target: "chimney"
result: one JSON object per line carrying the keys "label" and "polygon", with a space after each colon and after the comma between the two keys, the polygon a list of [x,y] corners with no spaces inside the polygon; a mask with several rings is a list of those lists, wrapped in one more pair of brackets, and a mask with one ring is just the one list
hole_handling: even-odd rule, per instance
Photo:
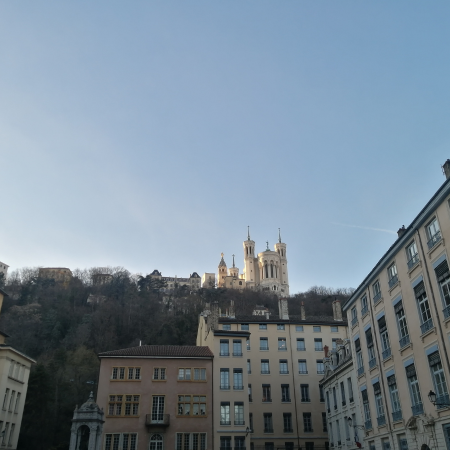
{"label": "chimney", "polygon": [[286,298],[280,298],[278,301],[279,314],[279,318],[284,320],[288,320],[289,319],[288,310],[288,302]]}
{"label": "chimney", "polygon": [[447,159],[443,166],[442,167],[444,174],[446,177],[446,179],[449,179],[450,177],[450,159]]}
{"label": "chimney", "polygon": [[328,352],[329,348],[326,344],[324,347],[324,355],[326,359],[328,356]]}
{"label": "chimney", "polygon": [[304,303],[302,300],[301,305],[301,320],[305,320],[306,316],[305,315],[305,310]]}
{"label": "chimney", "polygon": [[336,321],[342,321],[342,311],[340,301],[335,299],[332,304],[333,314],[333,319]]}
{"label": "chimney", "polygon": [[406,229],[404,225],[400,228],[399,228],[397,232],[399,238],[400,237],[406,232]]}

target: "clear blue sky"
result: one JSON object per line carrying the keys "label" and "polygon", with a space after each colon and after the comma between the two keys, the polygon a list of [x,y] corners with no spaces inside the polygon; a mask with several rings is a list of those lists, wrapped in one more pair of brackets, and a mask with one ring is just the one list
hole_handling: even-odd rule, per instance
{"label": "clear blue sky", "polygon": [[313,286],[356,287],[396,237],[394,233],[344,226],[351,225],[395,231],[403,224],[407,225],[444,180],[440,166],[450,155],[450,1],[236,1],[113,1],[41,2],[21,0],[0,2],[0,161],[2,189],[0,232],[0,259],[14,269],[25,266],[65,266],[74,269],[94,266],[119,265],[145,274],[157,268],[165,275],[187,276],[192,272],[216,271],[221,251],[229,264],[233,253],[242,270],[242,244],[249,224],[259,252],[276,241],[278,226],[288,247],[289,274],[292,293]]}

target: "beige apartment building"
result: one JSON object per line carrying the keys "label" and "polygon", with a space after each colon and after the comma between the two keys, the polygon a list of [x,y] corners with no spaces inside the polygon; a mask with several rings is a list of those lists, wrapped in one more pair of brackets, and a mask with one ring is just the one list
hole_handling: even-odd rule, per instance
{"label": "beige apartment building", "polygon": [[286,299],[279,299],[279,317],[273,318],[269,316],[220,317],[217,304],[200,316],[197,340],[197,346],[208,346],[214,353],[214,383],[213,387],[214,403],[214,449],[244,448],[272,450],[277,448],[313,450],[328,448],[328,441],[324,395],[319,385],[324,373],[324,345],[333,346],[333,342],[347,337],[346,321],[342,320],[339,301],[334,305],[335,317],[289,317]]}
{"label": "beige apartment building", "polygon": [[447,246],[450,241],[450,160],[443,167],[448,178],[419,213],[408,227],[402,227],[395,242],[384,254],[343,307],[351,327],[350,336],[358,385],[357,389],[363,409],[365,433],[364,447],[373,450],[390,449],[409,450],[450,449],[450,401],[448,390],[450,379],[449,353],[450,349],[450,275]]}
{"label": "beige apartment building", "polygon": [[165,449],[184,450],[212,450],[212,419],[213,415],[212,398],[213,374],[212,370],[213,354],[208,347],[144,345],[143,346],[111,351],[98,354],[101,362],[97,398],[97,405],[105,411],[102,441],[102,450],[161,450]]}

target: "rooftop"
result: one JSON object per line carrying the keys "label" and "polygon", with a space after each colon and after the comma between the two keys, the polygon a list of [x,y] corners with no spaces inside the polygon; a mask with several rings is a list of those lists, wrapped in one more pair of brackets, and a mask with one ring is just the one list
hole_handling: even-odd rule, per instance
{"label": "rooftop", "polygon": [[98,354],[99,358],[106,357],[171,357],[178,358],[182,357],[191,358],[211,358],[214,356],[209,347],[189,346],[161,345],[143,345],[141,346],[103,352]]}
{"label": "rooftop", "polygon": [[301,324],[318,324],[347,325],[347,320],[334,320],[333,316],[307,316],[303,320],[300,315],[290,315],[288,319],[281,319],[278,317],[272,317],[268,319],[262,315],[249,315],[247,316],[238,316],[233,318],[229,317],[219,317],[219,323],[278,323]]}

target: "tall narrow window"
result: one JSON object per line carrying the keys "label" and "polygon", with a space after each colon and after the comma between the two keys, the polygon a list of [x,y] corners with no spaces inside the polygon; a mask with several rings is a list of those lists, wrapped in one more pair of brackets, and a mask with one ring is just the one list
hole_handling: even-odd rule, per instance
{"label": "tall narrow window", "polygon": [[353,403],[354,400],[353,391],[352,381],[350,377],[348,379],[347,377],[347,382],[349,398],[349,402],[352,403]]}
{"label": "tall narrow window", "polygon": [[221,338],[220,343],[220,356],[229,356],[229,341],[227,340],[222,340]]}
{"label": "tall narrow window", "polygon": [[271,396],[271,388],[270,384],[263,384],[262,387],[263,398],[262,399],[263,402],[270,402],[272,401]]}
{"label": "tall narrow window", "polygon": [[315,347],[315,351],[323,351],[323,347],[322,340],[321,338],[316,338],[314,339]]}
{"label": "tall narrow window", "polygon": [[229,373],[229,369],[225,368],[221,368],[223,369],[220,369],[220,389],[225,390],[231,389],[230,388],[230,382]]}
{"label": "tall narrow window", "polygon": [[364,295],[363,296],[361,299],[361,316],[364,316],[368,311],[368,306],[367,297],[368,296]]}
{"label": "tall narrow window", "polygon": [[423,281],[418,284],[418,285],[414,287],[414,291],[419,311],[419,315],[421,324],[421,333],[423,334],[433,328],[433,320],[432,320],[430,308]]}
{"label": "tall narrow window", "polygon": [[303,420],[304,428],[304,432],[311,432],[313,431],[312,424],[311,413],[307,412],[308,413],[303,413]]}
{"label": "tall narrow window", "polygon": [[316,360],[317,372],[317,374],[324,374],[324,365],[323,360]]}
{"label": "tall narrow window", "polygon": [[396,264],[394,263],[389,266],[387,270],[388,272],[388,280],[389,288],[393,288],[397,283],[398,282],[398,278]]}
{"label": "tall narrow window", "polygon": [[371,327],[365,331],[367,347],[368,348],[369,364],[369,368],[371,369],[376,366],[376,359],[373,339]]}
{"label": "tall narrow window", "polygon": [[385,416],[383,402],[381,392],[380,384],[381,383],[377,382],[373,384],[373,385],[375,400],[375,404],[377,412],[377,420],[378,426],[380,426],[385,425],[386,421]]}
{"label": "tall narrow window", "polygon": [[307,364],[306,360],[300,359],[302,360],[298,360],[299,375],[300,374],[306,374],[308,373],[307,368]]}
{"label": "tall narrow window", "polygon": [[152,399],[152,423],[163,423],[164,413],[165,397],[163,396],[153,396]]}
{"label": "tall narrow window", "polygon": [[284,427],[283,431],[286,432],[290,433],[293,432],[292,423],[292,414],[290,413],[283,413],[283,423]]}
{"label": "tall narrow window", "polygon": [[324,402],[325,401],[324,394],[323,386],[321,385],[319,385],[319,400],[320,402]]}
{"label": "tall narrow window", "polygon": [[244,403],[242,402],[235,402],[234,405],[234,424],[237,425],[243,425],[245,424],[244,417]]}
{"label": "tall narrow window", "polygon": [[306,351],[305,342],[304,338],[298,338],[297,341],[297,351]]}
{"label": "tall narrow window", "polygon": [[221,413],[220,418],[220,424],[223,425],[229,425],[231,424],[230,417],[230,403],[228,402],[221,402],[220,408]]}
{"label": "tall narrow window", "polygon": [[365,424],[364,425],[366,430],[368,430],[372,429],[372,424],[371,419],[370,408],[368,398],[367,389],[365,389],[361,391],[361,393],[363,401],[363,407]]}
{"label": "tall narrow window", "polygon": [[309,385],[307,384],[301,384],[300,386],[301,398],[301,402],[310,402]]}
{"label": "tall narrow window", "polygon": [[240,340],[233,340],[233,356],[242,356],[242,341]]}
{"label": "tall narrow window", "polygon": [[248,384],[248,392],[249,402],[252,402],[252,385],[250,384]]}
{"label": "tall narrow window", "polygon": [[363,374],[364,372],[364,368],[363,359],[360,342],[359,338],[355,340],[356,359],[357,361],[357,375],[359,376]]}
{"label": "tall narrow window", "polygon": [[392,414],[394,422],[402,420],[402,414],[400,400],[396,380],[394,373],[387,378],[388,386],[391,401],[392,409]]}
{"label": "tall narrow window", "polygon": [[268,338],[266,337],[261,337],[260,340],[260,350],[269,350],[268,342]]}
{"label": "tall narrow window", "polygon": [[414,362],[405,368],[411,398],[412,408],[413,415],[418,415],[423,413],[423,407],[419,385],[415,367]]}
{"label": "tall narrow window", "polygon": [[346,396],[344,382],[342,382],[340,383],[341,393],[342,405],[345,406],[346,404]]}
{"label": "tall narrow window", "polygon": [[407,261],[408,269],[411,270],[419,261],[419,257],[416,244],[414,240],[413,242],[408,245],[406,249],[407,257]]}
{"label": "tall narrow window", "polygon": [[280,374],[289,374],[288,367],[288,361],[284,359],[280,359],[282,360],[279,360],[279,370]]}
{"label": "tall narrow window", "polygon": [[281,401],[284,402],[290,402],[291,400],[290,395],[290,391],[289,384],[282,384],[281,387],[281,392],[282,396]]}
{"label": "tall narrow window", "polygon": [[250,374],[251,374],[251,360],[249,359],[247,359],[247,373]]}
{"label": "tall narrow window", "polygon": [[438,408],[450,403],[444,371],[442,365],[440,356],[438,350],[428,356],[428,359],[431,371],[434,386],[436,393],[436,404]]}
{"label": "tall narrow window", "polygon": [[383,316],[378,320],[378,324],[379,330],[381,343],[382,355],[383,361],[391,356],[391,351],[389,338],[388,331],[387,329],[385,316]]}
{"label": "tall narrow window", "polygon": [[357,316],[357,311],[356,306],[351,309],[351,318],[352,316],[351,324],[352,326],[356,325],[358,319]]}
{"label": "tall narrow window", "polygon": [[270,360],[263,359],[265,360],[261,360],[261,374],[270,374],[269,361]]}
{"label": "tall narrow window", "polygon": [[379,302],[377,301],[380,301],[382,296],[381,291],[381,289],[379,281],[378,280],[372,285],[373,297],[373,301],[375,304]]}
{"label": "tall narrow window", "polygon": [[281,351],[286,351],[287,349],[286,342],[286,338],[278,338],[278,350]]}
{"label": "tall narrow window", "polygon": [[442,299],[444,310],[443,310],[445,319],[446,318],[450,317],[450,272],[447,260],[445,260],[435,268],[435,272],[438,282]]}
{"label": "tall narrow window", "polygon": [[234,390],[243,390],[243,373],[242,369],[233,369],[233,386]]}
{"label": "tall narrow window", "polygon": [[326,413],[322,412],[322,422],[323,432],[327,432],[328,430],[326,417]]}
{"label": "tall narrow window", "polygon": [[337,398],[337,394],[336,389],[334,386],[332,389],[333,396],[334,408],[336,411],[338,407],[337,402],[338,404]]}
{"label": "tall narrow window", "polygon": [[341,444],[341,433],[339,420],[336,420],[336,426],[337,434],[338,446],[342,445]]}
{"label": "tall narrow window", "polygon": [[403,303],[401,299],[394,307],[400,339],[399,341],[401,349],[410,343],[409,333],[407,325],[406,316],[404,310]]}
{"label": "tall narrow window", "polygon": [[273,433],[273,426],[272,417],[272,413],[265,413],[263,414],[264,422],[264,432],[267,433]]}
{"label": "tall narrow window", "polygon": [[438,222],[437,223],[437,218],[433,218],[432,221],[427,224],[426,229],[428,240],[427,244],[429,249],[433,248],[441,239],[442,238]]}

